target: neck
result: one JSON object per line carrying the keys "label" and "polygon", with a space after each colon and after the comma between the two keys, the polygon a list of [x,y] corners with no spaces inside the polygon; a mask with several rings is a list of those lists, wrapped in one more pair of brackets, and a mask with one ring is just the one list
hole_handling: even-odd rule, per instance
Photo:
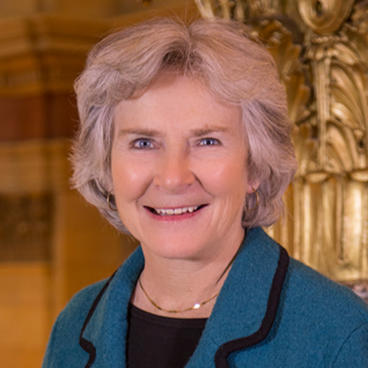
{"label": "neck", "polygon": [[[142,309],[154,314],[171,317],[188,318],[207,318],[210,314],[215,303],[217,297],[211,298],[218,294],[231,268],[232,263],[242,242],[244,235],[243,231],[238,238],[222,247],[218,248],[222,250],[216,254],[194,260],[182,259],[169,259],[155,256],[148,252],[143,248],[145,259],[145,266],[140,277],[140,281],[144,289],[137,284],[132,300],[133,304]],[[211,299],[209,302],[205,303],[198,309],[189,309],[197,303],[201,304],[209,299]],[[172,310],[178,311],[175,314],[167,311]],[[157,305],[165,310],[160,310]],[[156,308],[153,304],[157,304]]]}

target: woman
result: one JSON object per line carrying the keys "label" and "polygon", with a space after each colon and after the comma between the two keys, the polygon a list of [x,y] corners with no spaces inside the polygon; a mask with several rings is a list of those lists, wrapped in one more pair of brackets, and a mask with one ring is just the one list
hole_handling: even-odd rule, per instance
{"label": "woman", "polygon": [[73,157],[75,186],[118,230],[127,231],[139,240],[140,246],[109,280],[90,286],[76,295],[60,315],[54,327],[44,362],[44,367],[358,367],[368,367],[368,310],[364,303],[347,289],[334,283],[289,257],[284,249],[267,236],[260,227],[274,223],[282,211],[282,195],[293,177],[296,165],[287,115],[286,97],[271,56],[243,25],[231,22],[198,20],[188,26],[169,19],[160,19],[140,24],[108,36],[91,51],[85,70],[75,84],[81,123],[80,131],[75,141]]}

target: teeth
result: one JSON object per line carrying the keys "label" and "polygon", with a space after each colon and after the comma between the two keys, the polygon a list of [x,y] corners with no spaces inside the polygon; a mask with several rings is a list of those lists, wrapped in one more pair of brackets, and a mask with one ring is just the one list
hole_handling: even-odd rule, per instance
{"label": "teeth", "polygon": [[160,214],[161,216],[165,216],[180,215],[188,212],[191,213],[198,209],[199,206],[192,206],[194,207],[190,207],[171,209],[154,209],[156,213]]}

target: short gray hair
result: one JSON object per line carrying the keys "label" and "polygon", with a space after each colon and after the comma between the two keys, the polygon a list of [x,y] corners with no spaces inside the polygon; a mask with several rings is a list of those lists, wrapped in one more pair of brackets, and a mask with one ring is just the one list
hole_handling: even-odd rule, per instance
{"label": "short gray hair", "polygon": [[168,70],[198,78],[215,95],[226,101],[241,106],[244,126],[247,134],[249,180],[260,182],[257,194],[247,194],[245,204],[243,222],[244,227],[269,226],[277,220],[283,209],[282,197],[296,170],[296,160],[290,136],[291,126],[288,118],[285,88],[281,83],[273,58],[262,44],[253,36],[246,25],[232,21],[199,19],[188,25],[170,18],[160,18],[141,23],[111,34],[98,43],[90,52],[85,69],[75,83],[75,88],[80,119],[80,127],[74,141],[71,159],[74,171],[72,178],[73,187],[77,188],[87,201],[96,206],[112,225],[121,231],[126,231],[117,211],[106,199],[112,189],[111,166],[111,149],[113,137],[114,109],[121,100],[128,99],[147,88],[161,73]]}

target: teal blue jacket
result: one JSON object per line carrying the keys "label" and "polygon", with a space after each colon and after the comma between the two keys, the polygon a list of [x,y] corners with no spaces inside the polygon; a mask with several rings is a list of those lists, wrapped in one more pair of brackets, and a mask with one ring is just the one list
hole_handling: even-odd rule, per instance
{"label": "teal blue jacket", "polygon": [[[256,228],[249,231],[222,289],[196,349],[186,366],[188,368],[223,368],[227,367],[266,368],[305,367],[368,368],[368,306],[349,290],[331,281],[299,262],[288,257],[286,251],[265,234],[262,229]],[[110,279],[88,287],[77,294],[58,317],[53,329],[42,368],[125,368],[128,303],[144,263],[142,252],[139,247]]]}

